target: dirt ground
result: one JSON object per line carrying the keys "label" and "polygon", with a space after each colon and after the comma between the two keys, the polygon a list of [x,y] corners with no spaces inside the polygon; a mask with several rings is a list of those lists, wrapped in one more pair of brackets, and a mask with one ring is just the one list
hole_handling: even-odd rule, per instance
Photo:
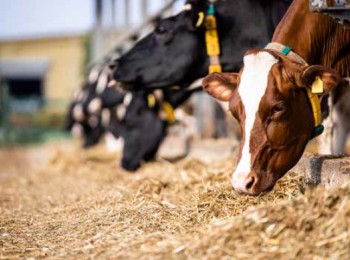
{"label": "dirt ground", "polygon": [[[192,155],[173,164],[161,159],[143,166],[140,170],[134,173],[125,172],[118,167],[119,155],[105,151],[103,145],[84,152],[74,143],[61,141],[30,148],[9,148],[0,150],[0,259],[92,259],[220,259],[264,259],[268,257],[312,259],[350,259],[350,186],[329,190],[304,188],[302,176],[289,172],[277,185],[274,191],[257,197],[237,195],[229,185],[229,177],[235,163],[228,151],[220,153],[220,148],[226,141],[212,141],[202,142]],[[211,152],[216,155],[212,161],[208,160]]]}

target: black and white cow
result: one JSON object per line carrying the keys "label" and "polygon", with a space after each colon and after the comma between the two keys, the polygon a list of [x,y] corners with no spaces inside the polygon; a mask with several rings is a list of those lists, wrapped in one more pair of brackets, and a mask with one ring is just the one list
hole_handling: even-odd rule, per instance
{"label": "black and white cow", "polygon": [[[132,90],[155,88],[166,88],[176,85],[186,88],[197,79],[204,77],[208,74],[209,59],[206,52],[205,33],[205,27],[202,22],[197,28],[196,24],[200,15],[207,12],[210,1],[202,0],[188,0],[183,11],[177,15],[165,19],[159,20],[154,31],[142,39],[129,51],[118,60],[118,68],[114,73],[114,78],[123,84],[124,88]],[[270,41],[275,28],[287,9],[291,1],[285,0],[228,0],[222,1],[215,1],[215,13],[221,50],[220,61],[222,65],[222,70],[227,72],[238,71],[242,65],[242,57],[247,49],[262,47]]]}
{"label": "black and white cow", "polygon": [[101,116],[97,114],[95,115],[89,115],[84,108],[86,106],[88,94],[92,97],[90,86],[86,84],[76,93],[73,98],[68,108],[68,110],[64,125],[64,129],[67,131],[71,131],[74,136],[83,136],[83,142],[82,146],[85,148],[88,148],[98,143],[106,132],[102,124]]}
{"label": "black and white cow", "polygon": [[86,149],[100,140],[104,133],[108,132],[112,133],[115,137],[123,140],[123,152],[121,165],[125,170],[133,171],[140,167],[142,161],[147,161],[152,160],[155,156],[161,143],[166,136],[168,127],[173,119],[173,110],[185,102],[194,92],[202,88],[197,88],[190,90],[176,90],[158,91],[158,93],[151,91],[127,92],[119,89],[112,84],[109,80],[102,80],[106,84],[102,87],[97,85],[104,77],[108,77],[103,70],[99,75],[98,80],[94,83],[85,85],[71,104],[67,118],[67,128],[72,130],[75,126],[79,126],[85,140],[83,145]]}

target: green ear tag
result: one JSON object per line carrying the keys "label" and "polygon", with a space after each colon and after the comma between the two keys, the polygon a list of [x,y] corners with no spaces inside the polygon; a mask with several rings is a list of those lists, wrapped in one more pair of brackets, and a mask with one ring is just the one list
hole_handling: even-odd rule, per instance
{"label": "green ear tag", "polygon": [[311,138],[312,139],[322,134],[324,130],[324,126],[322,124],[318,125],[318,126],[314,128]]}
{"label": "green ear tag", "polygon": [[315,79],[315,80],[312,85],[312,88],[311,89],[313,94],[320,94],[324,92],[324,89],[323,82],[320,78],[320,77],[317,76]]}

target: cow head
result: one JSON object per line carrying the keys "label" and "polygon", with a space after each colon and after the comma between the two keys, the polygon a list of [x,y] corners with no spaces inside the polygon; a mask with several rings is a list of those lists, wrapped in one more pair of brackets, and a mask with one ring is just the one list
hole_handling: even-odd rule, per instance
{"label": "cow head", "polygon": [[[109,71],[105,67],[100,70],[91,70],[87,83],[78,93],[75,97],[69,109],[66,126],[69,128],[80,129],[81,135],[84,141],[83,147],[87,148],[97,143],[106,131],[111,132],[114,136],[123,140],[123,152],[121,165],[125,170],[133,171],[140,167],[142,161],[148,161],[154,158],[161,142],[165,136],[168,123],[167,112],[163,104],[168,103],[167,109],[176,108],[188,99],[192,93],[199,89],[187,90],[161,91],[157,91],[160,95],[155,94],[155,91],[149,92],[142,91],[134,93],[124,91],[119,88],[117,83],[109,78]],[[166,96],[167,101],[163,102]]]}
{"label": "cow head", "polygon": [[134,171],[140,167],[142,161],[148,161],[154,158],[161,142],[165,136],[166,130],[166,124],[159,116],[157,106],[150,106],[145,93],[138,92],[136,93],[129,93],[125,95],[124,102],[115,108],[117,120],[111,122],[109,129],[114,135],[120,135],[124,140],[123,154],[121,164],[123,168],[130,171]]}
{"label": "cow head", "polygon": [[244,66],[239,73],[214,73],[207,76],[203,82],[204,89],[211,95],[219,100],[228,102],[231,113],[240,123],[242,134],[238,164],[232,175],[232,186],[239,192],[255,195],[273,188],[277,180],[296,164],[302,155],[305,147],[312,135],[315,121],[309,98],[306,93],[306,89],[310,88],[316,77],[320,77],[324,85],[324,91],[328,92],[339,83],[340,77],[334,70],[319,66],[307,66],[296,63],[276,52],[265,50],[254,50],[247,52],[244,58]]}
{"label": "cow head", "polygon": [[85,121],[78,124],[82,127],[83,143],[83,148],[89,148],[94,145],[95,145],[100,141],[103,136],[105,132],[105,128],[102,125],[101,117],[99,116],[91,116]]}
{"label": "cow head", "polygon": [[96,91],[96,86],[98,75],[94,76],[97,78],[94,81],[91,76],[95,72],[92,70],[89,78],[84,84],[82,88],[74,94],[73,99],[69,107],[64,126],[65,130],[72,132],[73,136],[78,136],[82,138],[83,142],[82,146],[85,148],[88,148],[98,143],[101,139],[105,132],[105,129],[102,124],[102,118],[100,112],[102,108],[102,99],[98,98]]}
{"label": "cow head", "polygon": [[73,136],[83,138],[83,142],[82,146],[85,148],[88,148],[98,143],[105,132],[105,130],[102,124],[102,120],[101,115],[87,115],[89,116],[84,115],[82,107],[84,106],[78,101],[73,101],[69,107],[64,126],[64,129],[71,132]]}
{"label": "cow head", "polygon": [[70,131],[73,137],[82,138],[83,140],[82,147],[85,148],[89,148],[94,145],[98,143],[101,139],[105,132],[105,130],[101,122],[101,117],[96,116],[92,116],[86,120],[78,122],[74,121],[73,121],[71,125],[69,126],[66,125],[65,128],[66,131]]}
{"label": "cow head", "polygon": [[169,107],[175,109],[189,98],[193,92],[198,91],[197,88],[192,90],[176,90],[165,93],[163,91],[151,92],[129,92],[125,94],[123,102],[116,107],[116,120],[112,121],[109,129],[113,134],[121,136],[124,140],[124,147],[121,165],[125,170],[133,171],[140,167],[142,161],[148,161],[154,158],[162,141],[166,135],[168,125],[172,118],[172,115],[169,115]]}
{"label": "cow head", "polygon": [[291,1],[274,1],[246,0],[242,1],[230,0],[220,1],[188,0],[183,11],[175,16],[160,20],[156,23],[155,30],[141,40],[128,52],[118,60],[118,68],[114,74],[114,78],[123,84],[124,88],[137,91],[137,87],[148,88],[164,88],[175,85],[186,87],[192,82],[207,75],[210,62],[206,50],[205,23],[202,18],[207,13],[210,2],[215,2],[215,14],[220,45],[220,60],[223,71],[238,71],[242,64],[242,57],[247,49],[257,48],[269,41],[276,25],[289,5]]}
{"label": "cow head", "polygon": [[133,89],[137,86],[145,86],[153,88],[158,87],[167,87],[183,83],[185,78],[189,83],[205,75],[198,75],[198,68],[202,67],[202,74],[206,72],[209,65],[205,66],[206,53],[204,37],[204,25],[196,22],[200,19],[199,12],[206,12],[206,7],[207,1],[198,0],[196,1],[188,1],[186,9],[177,15],[156,22],[155,30],[144,38],[137,42],[135,46],[118,60],[118,68],[114,74],[114,78],[118,81],[123,83],[127,87],[129,83]]}

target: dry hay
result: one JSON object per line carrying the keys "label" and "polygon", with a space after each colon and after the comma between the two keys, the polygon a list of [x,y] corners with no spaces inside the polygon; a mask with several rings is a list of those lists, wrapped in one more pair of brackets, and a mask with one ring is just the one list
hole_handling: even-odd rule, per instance
{"label": "dry hay", "polygon": [[195,237],[195,243],[188,243],[192,238],[188,238],[183,249],[186,256],[209,258],[218,258],[231,255],[240,258],[249,258],[253,256],[257,259],[265,259],[270,256],[279,258],[288,256],[289,260],[301,257],[305,259],[349,259],[350,255],[350,191],[349,186],[329,191],[319,189],[307,191],[306,195],[294,200],[286,202],[281,202],[275,205],[265,206],[246,211],[243,215],[214,224],[204,229]]}
{"label": "dry hay", "polygon": [[159,161],[145,165],[135,174],[124,172],[117,165],[115,155],[101,151],[101,147],[85,152],[81,151],[70,145],[63,144],[42,148],[38,154],[48,153],[51,159],[47,162],[40,161],[41,168],[31,156],[31,163],[26,162],[27,170],[21,166],[19,171],[4,169],[0,171],[1,184],[0,195],[0,258],[39,258],[43,257],[56,258],[130,258],[134,259],[147,258],[216,258],[230,255],[238,257],[293,256],[322,256],[333,253],[337,248],[339,256],[345,256],[349,230],[346,218],[349,214],[348,200],[350,195],[347,189],[328,192],[319,190],[302,195],[300,191],[302,184],[301,176],[290,173],[278,183],[274,191],[258,197],[238,196],[229,185],[229,173],[233,167],[232,160],[223,160],[210,165],[195,159],[186,159],[175,164]]}

